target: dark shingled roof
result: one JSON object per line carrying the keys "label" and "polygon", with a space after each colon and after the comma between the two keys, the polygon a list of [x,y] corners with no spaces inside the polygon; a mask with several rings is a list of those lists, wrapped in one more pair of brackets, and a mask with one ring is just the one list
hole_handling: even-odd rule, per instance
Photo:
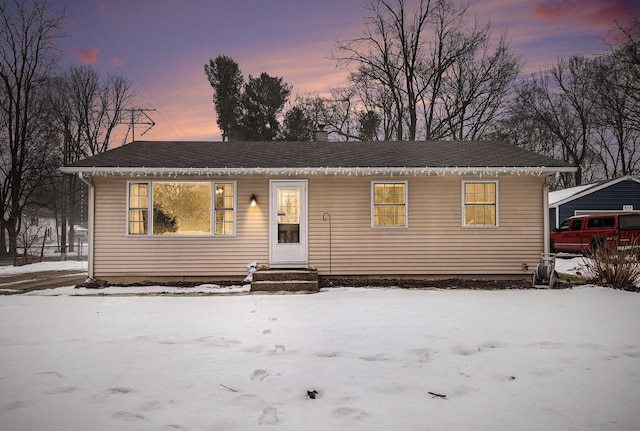
{"label": "dark shingled roof", "polygon": [[73,171],[82,170],[77,168],[162,168],[185,169],[320,168],[359,168],[414,167],[445,168],[468,167],[530,167],[569,168],[570,166],[564,162],[497,141],[454,141],[340,142],[334,141],[300,142],[272,141],[261,142],[251,141],[219,142],[187,141],[136,141],[69,165]]}

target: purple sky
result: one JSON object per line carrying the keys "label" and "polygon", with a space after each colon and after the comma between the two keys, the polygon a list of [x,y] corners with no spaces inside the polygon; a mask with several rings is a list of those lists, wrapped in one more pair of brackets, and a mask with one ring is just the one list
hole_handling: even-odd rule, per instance
{"label": "purple sky", "polygon": [[[263,72],[280,77],[294,88],[292,95],[314,93],[325,94],[328,88],[345,84],[346,71],[335,68],[335,62],[327,58],[335,48],[335,40],[352,38],[361,34],[364,0],[63,0],[53,0],[49,3],[55,8],[66,7],[65,38],[61,44],[65,51],[65,61],[72,64],[90,64],[102,72],[123,74],[133,82],[137,107],[155,108],[151,115],[157,125],[141,139],[156,140],[219,140],[211,89],[203,70],[204,64],[219,54],[227,55],[236,61],[245,77]],[[524,72],[531,72],[552,64],[561,56],[598,54],[608,49],[602,40],[614,19],[640,14],[640,3],[636,0],[470,0],[470,13],[476,13],[481,20],[490,19],[495,37],[506,27],[512,38],[511,50],[525,61]],[[136,128],[136,139],[140,139],[143,126]]]}

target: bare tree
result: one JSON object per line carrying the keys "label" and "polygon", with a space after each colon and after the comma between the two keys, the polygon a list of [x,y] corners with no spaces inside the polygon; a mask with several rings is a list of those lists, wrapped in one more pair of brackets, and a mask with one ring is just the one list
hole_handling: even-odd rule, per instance
{"label": "bare tree", "polygon": [[348,66],[354,63],[358,69],[353,74],[354,81],[377,81],[387,89],[392,100],[398,124],[396,128],[396,138],[402,141],[404,134],[404,119],[406,114],[409,119],[409,140],[414,140],[417,127],[417,104],[419,99],[416,87],[417,72],[424,57],[422,35],[426,30],[431,11],[431,0],[420,0],[412,19],[407,18],[407,8],[404,0],[397,0],[396,4],[390,0],[371,0],[366,9],[369,15],[365,17],[365,27],[364,34],[357,38],[337,42],[337,46],[341,54],[333,56],[339,65]]}
{"label": "bare tree", "polygon": [[[384,131],[391,129],[384,125],[386,120],[393,119],[396,139],[415,140],[421,130],[426,140],[447,138],[476,137],[483,133],[489,121],[493,120],[519,69],[519,60],[509,53],[506,33],[502,35],[494,52],[489,49],[491,36],[489,23],[467,20],[468,5],[465,1],[439,0],[420,0],[412,10],[405,0],[371,0],[366,9],[365,29],[361,37],[336,42],[339,53],[333,57],[341,67],[356,66],[349,80],[371,97],[374,88],[383,98],[376,108],[380,113]],[[370,105],[363,110],[373,110]]]}
{"label": "bare tree", "polygon": [[9,243],[9,253],[15,255],[23,209],[28,196],[39,184],[33,165],[43,153],[38,143],[42,135],[43,116],[45,117],[42,87],[56,64],[59,54],[55,48],[55,40],[62,36],[60,29],[63,17],[60,13],[51,11],[46,3],[38,1],[31,3],[21,0],[0,3],[0,113],[2,117],[2,152],[3,156],[2,191],[2,229],[6,229]]}
{"label": "bare tree", "polygon": [[130,81],[122,75],[110,74],[103,78],[96,70],[88,66],[76,66],[69,69],[63,78],[68,98],[68,108],[61,110],[69,113],[70,126],[72,130],[72,140],[71,144],[76,150],[71,153],[80,158],[86,158],[106,151],[111,143],[111,135],[116,126],[121,123],[122,116],[134,96]]}
{"label": "bare tree", "polygon": [[[61,153],[63,165],[107,151],[110,145],[112,132],[120,122],[124,112],[128,107],[134,95],[129,81],[124,76],[111,74],[103,77],[94,69],[89,66],[72,66],[62,76],[50,79],[49,92],[49,104],[55,120],[50,125],[57,131],[62,143]],[[73,251],[76,215],[84,192],[83,185],[76,176],[62,176],[61,192],[61,241],[60,248],[65,253],[67,249],[67,237],[69,251]]]}
{"label": "bare tree", "polygon": [[447,121],[449,116],[443,104],[444,92],[451,89],[445,88],[447,75],[455,74],[456,64],[460,70],[466,68],[465,61],[472,61],[478,50],[489,43],[490,37],[490,23],[481,24],[475,19],[471,25],[467,20],[468,3],[462,1],[457,5],[449,0],[437,0],[432,19],[431,37],[428,43],[429,48],[424,65],[418,75],[419,81],[419,99],[422,106],[424,121],[424,132],[426,140],[452,138],[454,137],[447,134]]}
{"label": "bare tree", "polygon": [[584,58],[574,56],[567,60],[561,59],[551,68],[536,74],[519,86],[517,96],[511,106],[512,115],[521,118],[530,118],[539,127],[546,128],[555,139],[562,155],[561,159],[579,168],[576,173],[568,175],[565,182],[566,186],[577,186],[600,176],[602,168],[598,163],[594,153],[593,138],[596,125],[596,112],[598,107],[592,96],[591,86],[592,68],[591,61]]}
{"label": "bare tree", "polygon": [[314,131],[318,130],[321,125],[327,133],[332,135],[336,140],[355,140],[359,139],[357,129],[358,125],[357,112],[355,108],[358,101],[357,95],[354,87],[337,87],[330,89],[330,97],[323,97],[316,94],[307,96],[297,96],[289,110],[299,110],[304,112],[305,117],[309,119],[309,126]]}
{"label": "bare tree", "polygon": [[440,123],[445,127],[445,136],[460,140],[472,140],[483,138],[492,127],[511,92],[515,81],[521,69],[520,59],[510,53],[507,36],[504,32],[500,37],[494,50],[490,50],[488,45],[484,44],[457,60],[443,77],[442,94],[442,108],[444,114]]}
{"label": "bare tree", "polygon": [[595,131],[593,146],[605,170],[605,178],[615,178],[640,172],[640,123],[637,116],[640,111],[640,101],[638,90],[634,89],[628,65],[618,62],[614,57],[608,56],[593,61],[591,86],[597,107],[594,111],[597,123]]}

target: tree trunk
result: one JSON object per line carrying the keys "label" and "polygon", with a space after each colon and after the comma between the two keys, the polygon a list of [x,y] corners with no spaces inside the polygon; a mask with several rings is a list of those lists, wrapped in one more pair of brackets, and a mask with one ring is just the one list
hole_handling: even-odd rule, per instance
{"label": "tree trunk", "polygon": [[8,256],[17,256],[18,231],[15,220],[11,220],[6,223],[6,228],[8,236]]}
{"label": "tree trunk", "polygon": [[7,251],[6,233],[5,224],[3,220],[1,223],[0,221],[0,258],[4,258],[9,257],[9,253]]}

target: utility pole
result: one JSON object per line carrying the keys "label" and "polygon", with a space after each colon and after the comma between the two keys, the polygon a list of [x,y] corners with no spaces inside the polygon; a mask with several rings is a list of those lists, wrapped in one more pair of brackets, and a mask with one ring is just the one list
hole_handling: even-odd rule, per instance
{"label": "utility pole", "polygon": [[127,139],[129,134],[130,129],[132,133],[132,137],[131,142],[135,141],[135,125],[144,125],[149,126],[141,133],[140,137],[141,136],[147,133],[156,124],[146,112],[157,111],[153,108],[130,108],[123,111],[130,111],[130,121],[122,122],[129,125],[128,129],[123,141],[123,145],[127,143]]}
{"label": "utility pole", "polygon": [[[62,175],[62,212],[60,233],[61,231],[60,240],[60,256],[62,261],[66,261],[67,249],[67,222],[68,216],[67,212],[68,208],[67,204],[68,200],[67,192],[68,186],[68,175],[64,173]],[[64,130],[63,153],[63,166],[69,163],[69,149],[71,138],[71,134],[69,124],[69,116],[64,116]]]}

